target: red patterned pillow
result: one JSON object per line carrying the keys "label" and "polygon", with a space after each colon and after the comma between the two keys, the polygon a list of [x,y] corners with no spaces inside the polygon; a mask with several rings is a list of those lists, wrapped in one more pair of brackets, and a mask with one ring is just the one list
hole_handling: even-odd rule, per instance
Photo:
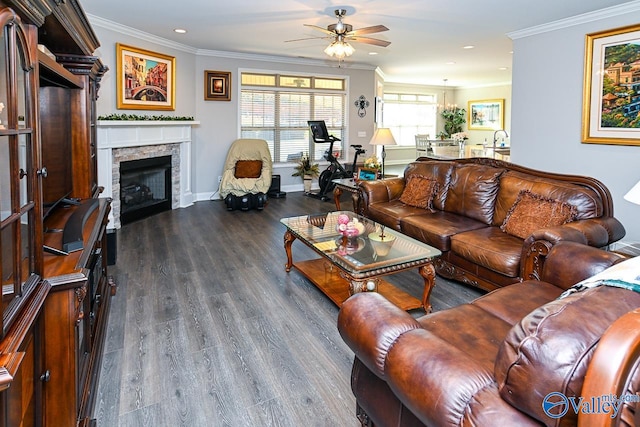
{"label": "red patterned pillow", "polygon": [[433,199],[437,190],[437,183],[435,180],[427,178],[421,175],[414,174],[409,176],[402,194],[399,200],[403,203],[412,206],[432,210]]}
{"label": "red patterned pillow", "polygon": [[537,194],[532,193],[528,190],[521,190],[513,205],[509,210],[501,227],[504,232],[525,239],[535,231],[539,229],[561,225],[575,220],[577,213],[576,207],[559,200],[550,199]]}

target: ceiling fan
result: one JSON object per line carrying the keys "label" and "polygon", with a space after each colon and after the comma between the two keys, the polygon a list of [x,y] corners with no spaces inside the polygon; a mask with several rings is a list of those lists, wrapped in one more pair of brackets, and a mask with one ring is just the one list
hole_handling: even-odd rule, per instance
{"label": "ceiling fan", "polygon": [[346,9],[336,9],[334,12],[338,20],[337,23],[329,25],[326,29],[315,25],[307,24],[303,25],[324,32],[324,36],[313,37],[293,40],[288,40],[288,42],[316,39],[326,39],[331,40],[330,45],[324,51],[330,56],[336,56],[340,61],[346,56],[350,56],[355,50],[349,43],[349,41],[374,45],[382,47],[387,47],[391,43],[387,41],[369,37],[363,37],[363,35],[381,32],[389,30],[385,25],[377,25],[354,30],[352,25],[342,22],[346,14]]}

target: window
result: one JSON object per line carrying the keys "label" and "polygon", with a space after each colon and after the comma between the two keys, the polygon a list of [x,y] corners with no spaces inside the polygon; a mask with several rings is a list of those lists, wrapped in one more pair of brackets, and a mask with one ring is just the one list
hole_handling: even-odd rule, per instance
{"label": "window", "polygon": [[[241,137],[263,139],[267,141],[274,162],[296,161],[302,153],[309,153],[312,161],[319,161],[330,144],[315,144],[310,137],[307,120],[324,120],[331,135],[344,141],[346,106],[346,81],[342,78],[338,78],[249,73],[241,73],[241,96],[240,105]],[[344,151],[342,142],[335,142],[333,148],[337,158],[341,158]]]}
{"label": "window", "polygon": [[389,93],[383,94],[384,106],[383,126],[390,129],[398,145],[409,146],[415,146],[415,134],[426,134],[435,139],[436,135],[437,106],[434,95]]}

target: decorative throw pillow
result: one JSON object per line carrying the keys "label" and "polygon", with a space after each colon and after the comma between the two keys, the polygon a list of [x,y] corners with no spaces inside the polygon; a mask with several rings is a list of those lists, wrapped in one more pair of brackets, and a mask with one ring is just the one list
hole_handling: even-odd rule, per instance
{"label": "decorative throw pillow", "polygon": [[234,174],[235,178],[259,178],[261,174],[262,168],[262,160],[238,160],[235,165],[235,169]]}
{"label": "decorative throw pillow", "polygon": [[537,194],[532,193],[528,190],[521,190],[513,205],[509,210],[501,227],[504,232],[525,239],[535,231],[542,228],[551,227],[565,224],[574,220],[576,216],[577,212],[575,207],[559,200],[550,199]]}
{"label": "decorative throw pillow", "polygon": [[403,203],[412,206],[432,210],[432,205],[434,196],[437,190],[437,183],[435,180],[427,178],[423,176],[414,174],[409,176],[407,182],[399,200]]}

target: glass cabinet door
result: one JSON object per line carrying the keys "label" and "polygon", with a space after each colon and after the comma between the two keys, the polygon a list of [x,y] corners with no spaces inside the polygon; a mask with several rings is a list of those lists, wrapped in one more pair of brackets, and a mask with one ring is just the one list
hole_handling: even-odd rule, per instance
{"label": "glass cabinet door", "polygon": [[5,14],[0,14],[3,27],[0,33],[0,275],[2,290],[2,325],[1,334],[4,335],[11,324],[23,301],[40,280],[36,270],[41,256],[36,249],[36,231],[39,227],[36,201],[38,197],[34,137],[32,133],[33,105],[32,68],[26,63],[28,59],[25,47],[26,39],[20,25]]}

